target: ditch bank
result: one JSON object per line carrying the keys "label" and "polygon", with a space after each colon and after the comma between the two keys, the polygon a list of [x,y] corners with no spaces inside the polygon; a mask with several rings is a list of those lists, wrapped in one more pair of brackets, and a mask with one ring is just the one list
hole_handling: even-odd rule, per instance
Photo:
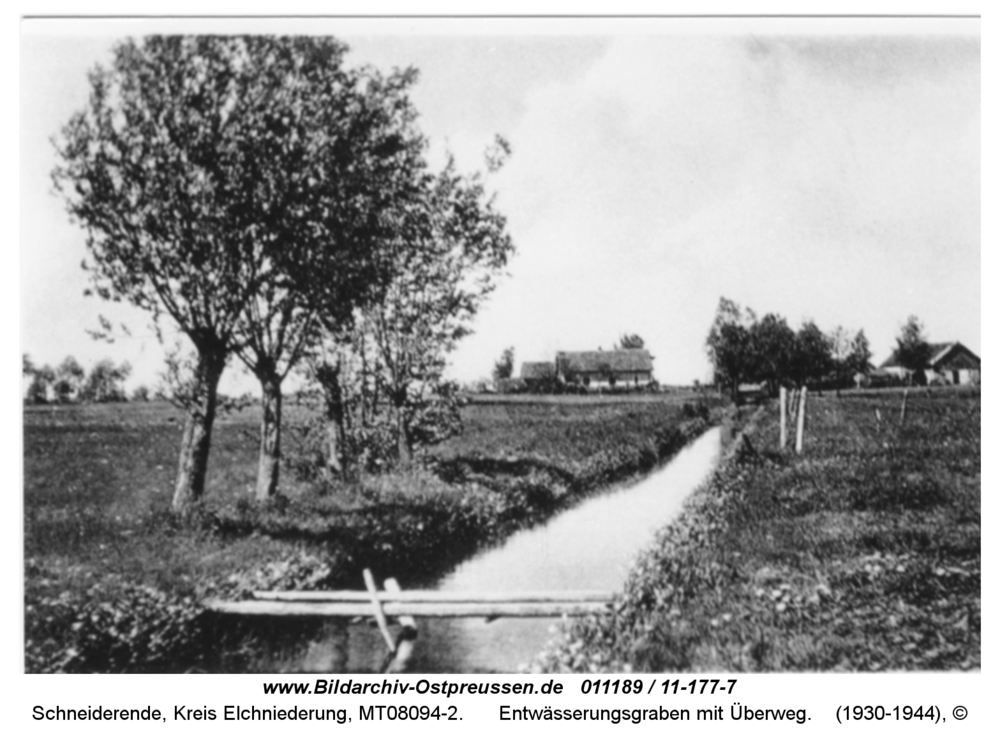
{"label": "ditch bank", "polygon": [[369,491],[370,504],[352,511],[333,511],[321,501],[284,501],[268,506],[237,505],[206,512],[199,522],[201,536],[241,539],[261,537],[280,542],[289,554],[278,560],[233,573],[223,581],[196,585],[186,592],[165,592],[149,586],[119,586],[110,600],[97,591],[44,595],[31,586],[53,575],[34,563],[26,565],[26,669],[30,672],[265,672],[301,669],[302,648],[324,628],[320,620],[244,618],[207,613],[199,603],[209,597],[236,599],[256,590],[363,588],[360,573],[366,566],[382,577],[395,576],[406,589],[429,584],[478,550],[497,543],[518,530],[531,526],[609,485],[650,472],[723,417],[718,409],[657,431],[641,445],[611,445],[568,469],[537,459],[490,459],[485,456],[430,461],[426,469],[381,482]]}
{"label": "ditch bank", "polygon": [[660,532],[654,545],[640,558],[611,613],[576,620],[531,666],[538,672],[711,672],[965,670],[980,668],[981,597],[979,400],[930,396],[913,399],[905,425],[898,417],[898,403],[870,397],[814,399],[806,447],[802,455],[777,450],[777,413],[772,405],[757,412],[708,482],[690,497],[682,514]]}
{"label": "ditch bank", "polygon": [[[760,423],[765,408],[758,408],[742,428],[734,428],[731,442],[710,478],[689,496],[680,514],[657,534],[654,544],[639,556],[622,592],[609,612],[577,619],[535,659],[530,668],[532,672],[592,672],[625,673],[649,668],[648,664],[636,664],[636,655],[650,649],[654,615],[666,613],[673,619],[682,615],[678,607],[698,587],[711,586],[712,575],[722,564],[704,559],[704,541],[721,525],[720,511],[725,507],[727,498],[738,493],[741,468],[757,455],[751,440]],[[672,637],[664,637],[667,651],[675,645]]]}

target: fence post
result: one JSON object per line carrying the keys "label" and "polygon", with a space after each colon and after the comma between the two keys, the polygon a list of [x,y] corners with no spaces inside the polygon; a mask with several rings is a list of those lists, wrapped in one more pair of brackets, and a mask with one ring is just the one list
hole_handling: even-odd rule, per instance
{"label": "fence post", "polygon": [[786,388],[782,386],[779,391],[780,401],[780,449],[784,450],[787,443],[787,392]]}
{"label": "fence post", "polygon": [[900,414],[900,419],[899,423],[901,428],[904,424],[906,418],[907,404],[909,388],[904,389],[904,390]]}
{"label": "fence post", "polygon": [[796,454],[802,454],[805,419],[805,415],[807,391],[807,386],[802,386],[800,393],[800,398],[798,406],[797,432],[796,439]]}

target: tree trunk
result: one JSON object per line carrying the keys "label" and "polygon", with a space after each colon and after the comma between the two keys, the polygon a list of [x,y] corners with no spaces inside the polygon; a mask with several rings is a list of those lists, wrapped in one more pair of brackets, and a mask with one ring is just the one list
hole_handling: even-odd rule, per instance
{"label": "tree trunk", "polygon": [[339,385],[339,378],[337,378],[338,384],[333,393],[328,394],[327,399],[325,432],[326,442],[326,472],[329,477],[335,474],[343,476],[346,463],[344,446],[346,439],[346,430],[344,409],[342,395]]}
{"label": "tree trunk", "polygon": [[221,352],[209,353],[199,352],[197,371],[201,385],[199,397],[193,401],[186,420],[181,447],[178,472],[171,509],[179,513],[187,511],[203,498],[211,441],[211,435],[215,417],[218,397],[218,386],[225,364],[225,354]]}
{"label": "tree trunk", "polygon": [[328,479],[335,475],[343,476],[342,447],[342,429],[340,424],[336,420],[328,419],[325,426],[326,453],[325,458],[325,471]]}
{"label": "tree trunk", "polygon": [[276,494],[279,479],[280,463],[281,408],[282,401],[281,392],[281,380],[275,374],[261,380],[262,402],[261,440],[255,500],[262,502],[269,500]]}
{"label": "tree trunk", "polygon": [[347,423],[344,401],[344,392],[341,381],[341,363],[339,359],[334,363],[325,363],[317,370],[317,376],[324,395],[325,408],[323,471],[323,478],[329,481],[335,475],[344,476],[347,463],[345,446]]}
{"label": "tree trunk", "polygon": [[408,465],[411,461],[412,457],[412,450],[406,429],[404,407],[397,405],[396,410],[397,434],[397,439],[399,462],[404,466]]}

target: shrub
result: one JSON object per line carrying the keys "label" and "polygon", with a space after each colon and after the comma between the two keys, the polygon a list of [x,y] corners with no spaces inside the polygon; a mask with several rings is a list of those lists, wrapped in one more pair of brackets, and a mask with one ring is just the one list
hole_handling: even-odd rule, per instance
{"label": "shrub", "polygon": [[435,396],[418,407],[409,425],[411,440],[416,444],[423,447],[439,443],[454,436],[461,434],[463,427],[460,410],[464,403],[458,392],[457,383],[444,383],[439,387]]}
{"label": "shrub", "polygon": [[67,590],[53,596],[32,585],[29,579],[25,591],[25,669],[29,672],[74,672],[78,673],[163,672],[175,670],[177,665],[194,665],[213,652],[213,648],[206,636],[206,612],[194,595],[172,594],[147,586],[129,584],[95,585],[88,590],[72,594]]}
{"label": "shrub", "polygon": [[707,421],[711,414],[711,409],[704,401],[700,400],[696,402],[685,402],[682,406],[681,412],[683,418],[687,420],[692,419],[699,418]]}

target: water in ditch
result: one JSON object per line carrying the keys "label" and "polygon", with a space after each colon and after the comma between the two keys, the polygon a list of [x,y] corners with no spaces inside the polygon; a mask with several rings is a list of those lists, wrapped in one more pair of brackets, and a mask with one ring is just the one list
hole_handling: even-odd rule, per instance
{"label": "water in ditch", "polygon": [[[707,477],[717,461],[722,444],[722,429],[714,428],[680,451],[667,465],[637,483],[621,486],[586,500],[541,525],[517,533],[495,548],[485,550],[463,563],[438,583],[437,590],[457,592],[509,592],[579,590],[620,591],[636,555],[652,542],[654,534],[678,514],[685,498]],[[516,672],[542,650],[552,637],[558,619],[536,618],[506,618],[488,622],[482,618],[422,619],[419,623],[419,635],[407,671],[418,673]],[[387,650],[377,629],[356,625],[318,650],[321,655],[333,648],[341,655],[336,669],[348,672],[378,671]]]}

